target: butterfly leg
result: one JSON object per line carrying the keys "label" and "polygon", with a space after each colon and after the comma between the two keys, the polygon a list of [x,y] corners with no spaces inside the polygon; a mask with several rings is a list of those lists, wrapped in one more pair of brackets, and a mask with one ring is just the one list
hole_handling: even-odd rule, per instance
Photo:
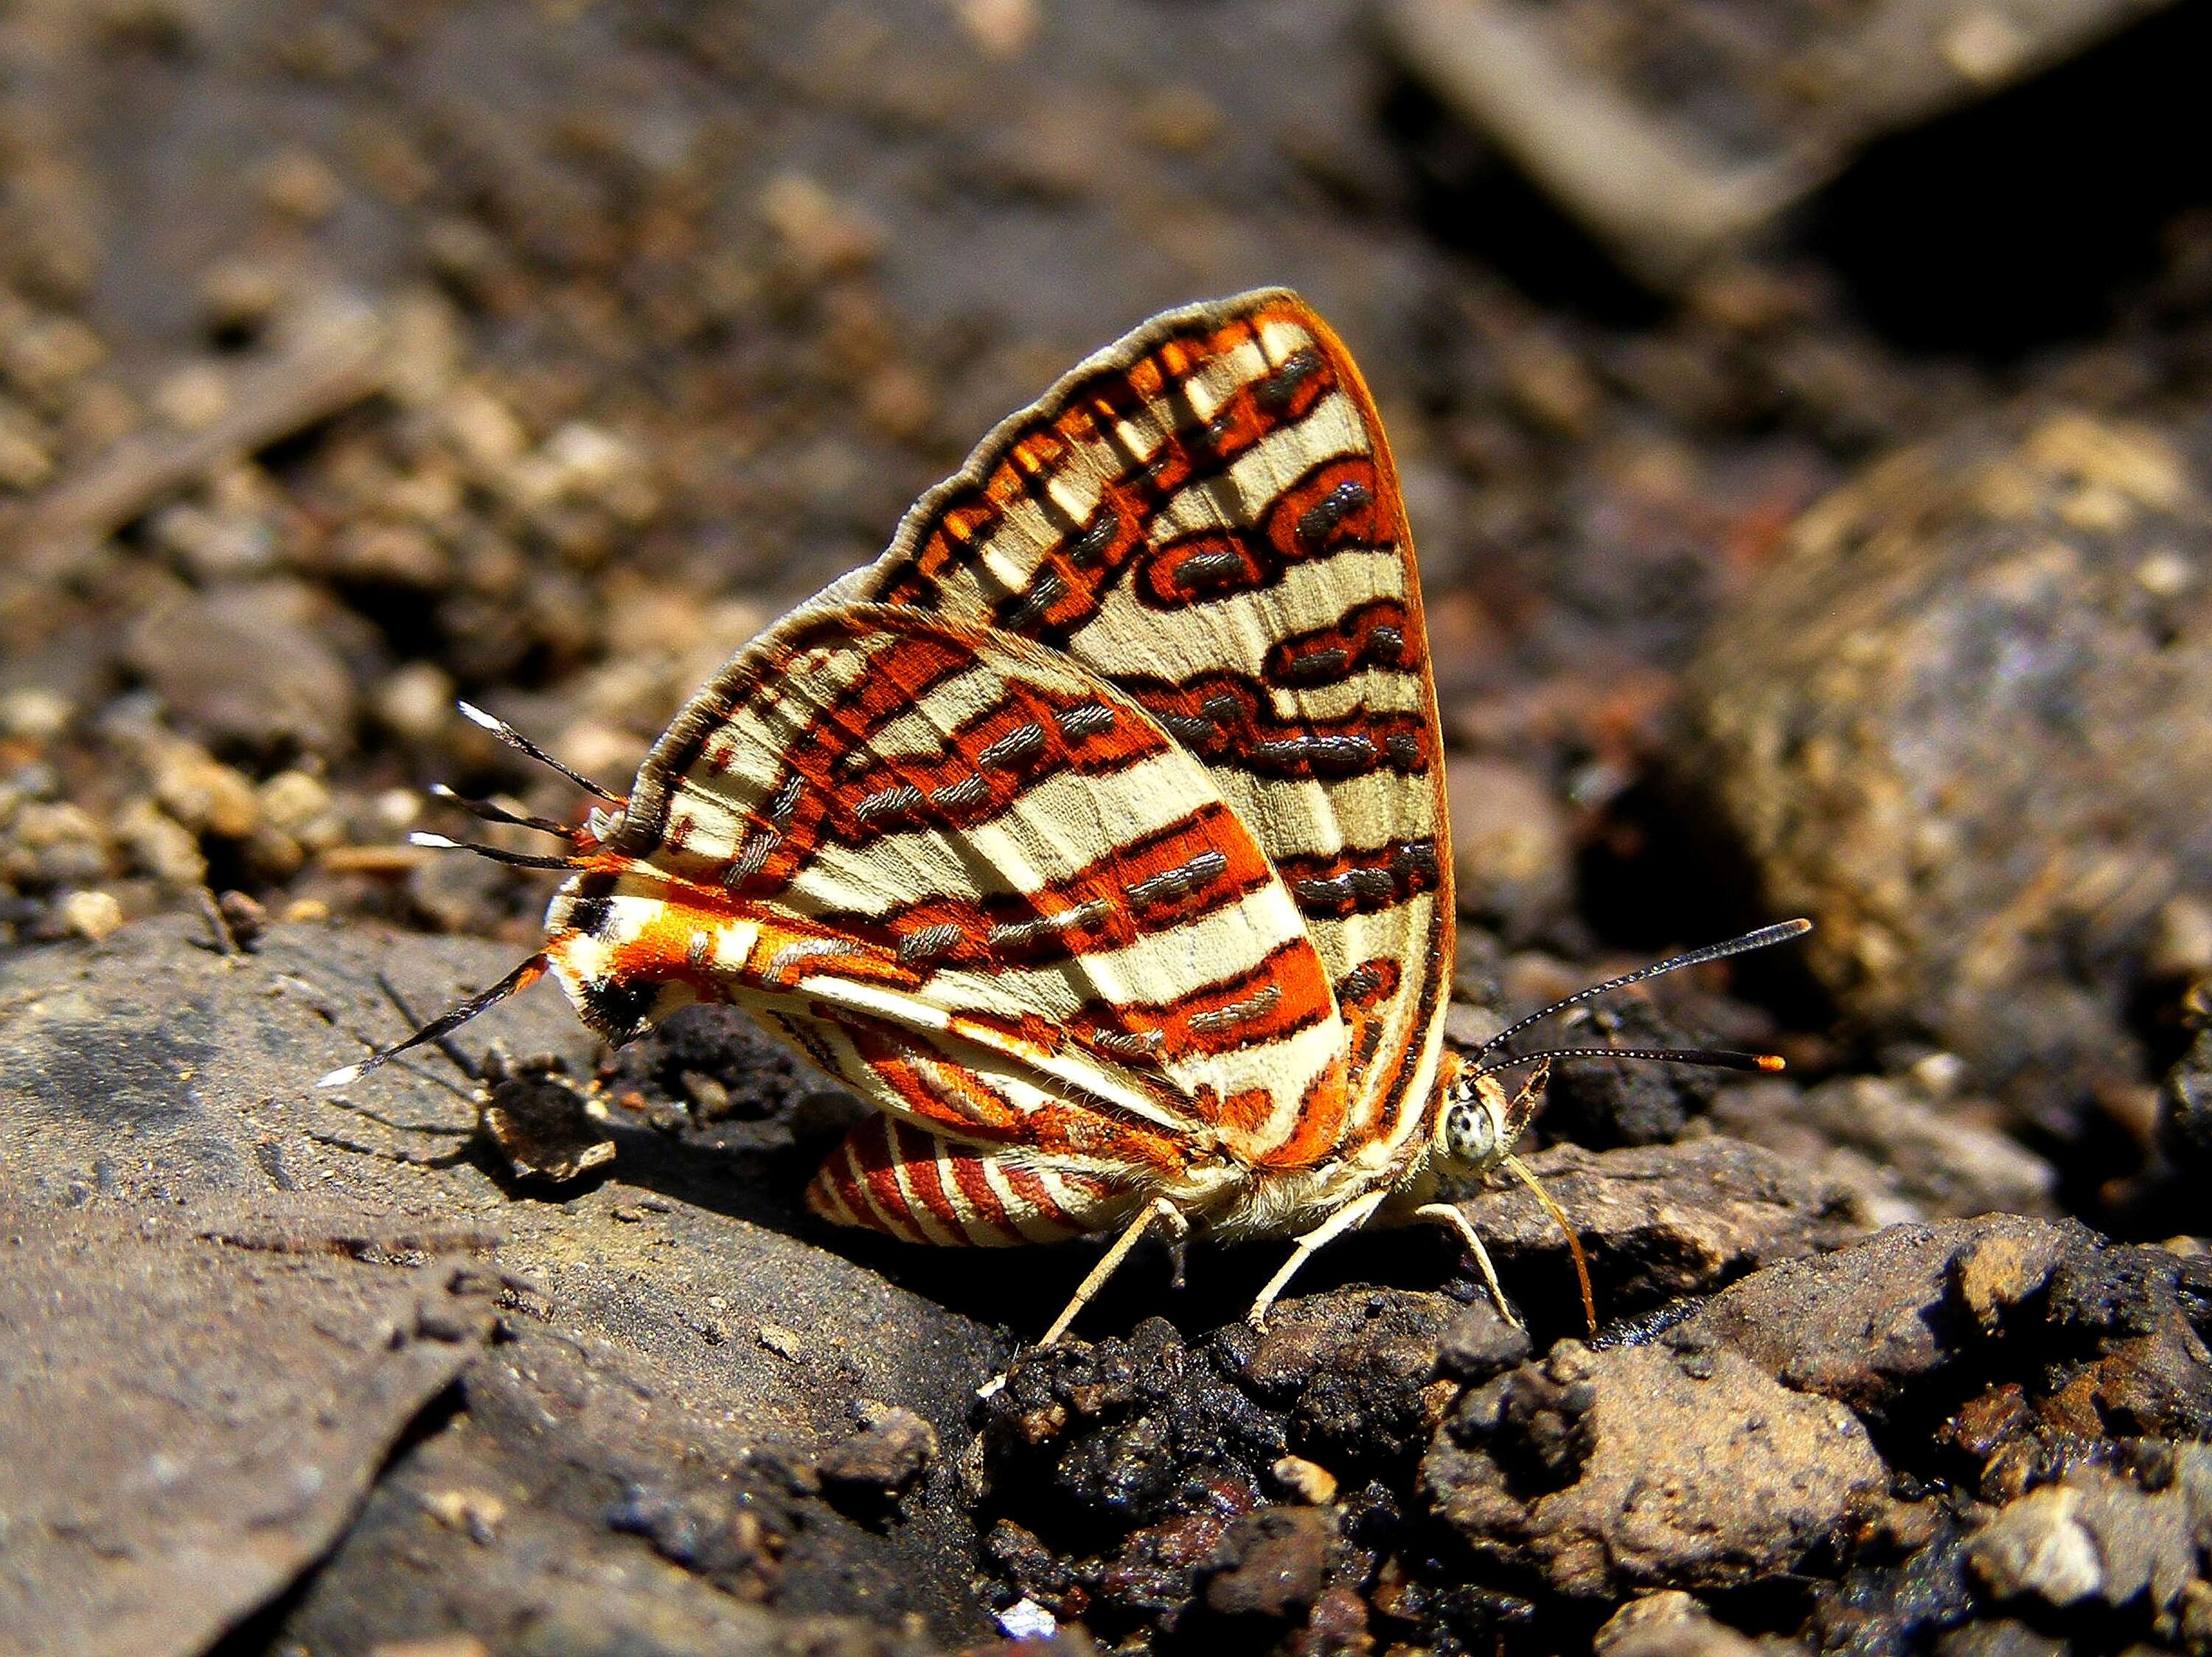
{"label": "butterfly leg", "polygon": [[1522,1325],[1504,1295],[1487,1250],[1468,1220],[1457,1206],[1445,1202],[1424,1204],[1413,1210],[1412,1217],[1440,1225],[1456,1232],[1477,1263],[1496,1307],[1509,1324],[1519,1328]]}
{"label": "butterfly leg", "polygon": [[1102,1257],[1038,1343],[1041,1348],[1054,1345],[1079,1313],[1096,1295],[1137,1244],[1157,1226],[1164,1229],[1177,1249],[1188,1233],[1188,1223],[1179,1210],[1164,1197],[1152,1198]]}
{"label": "butterfly leg", "polygon": [[1378,1188],[1347,1203],[1317,1227],[1297,1239],[1291,1254],[1259,1294],[1248,1313],[1248,1322],[1264,1329],[1269,1308],[1313,1253],[1339,1236],[1357,1228],[1373,1215],[1389,1193]]}

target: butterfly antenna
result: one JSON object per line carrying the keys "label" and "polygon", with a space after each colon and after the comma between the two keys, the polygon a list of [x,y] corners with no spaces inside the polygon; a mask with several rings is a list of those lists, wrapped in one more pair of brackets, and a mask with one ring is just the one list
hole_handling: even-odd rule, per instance
{"label": "butterfly antenna", "polygon": [[[1524,1017],[1484,1042],[1474,1055],[1479,1060],[1534,1025],[1593,998],[1670,972],[1766,947],[1798,937],[1813,929],[1812,921],[1798,918],[1762,928],[1726,941],[1686,952],[1586,988]],[[1727,1065],[1723,1068],[1779,1069],[1779,1060],[1773,1064]],[[1667,1054],[1683,1062],[1705,1062],[1680,1055]]]}
{"label": "butterfly antenna", "polygon": [[462,715],[498,738],[501,741],[543,764],[600,799],[617,805],[626,804],[624,799],[564,764],[507,722],[463,700],[456,704]]}
{"label": "butterfly antenna", "polygon": [[470,851],[495,862],[515,867],[545,869],[570,869],[576,864],[567,857],[511,851],[478,843],[457,841],[443,835],[423,832],[410,832],[408,841],[414,845],[435,850],[458,850]]}
{"label": "butterfly antenna", "polygon": [[1578,1237],[1560,1205],[1554,1200],[1528,1166],[1510,1151],[1502,1159],[1503,1165],[1527,1186],[1553,1221],[1566,1240],[1578,1282],[1578,1286],[1589,1332],[1595,1337],[1598,1329],[1592,1283],[1585,1252]]}
{"label": "butterfly antenna", "polygon": [[431,795],[487,822],[523,827],[568,839],[573,834],[569,825],[550,818],[514,811],[492,801],[462,795],[442,783],[430,784]]}
{"label": "butterfly antenna", "polygon": [[1778,1054],[1702,1048],[1641,1048],[1598,1045],[1547,1049],[1503,1058],[1474,1070],[1468,1081],[1530,1063],[1566,1057],[1596,1057],[1680,1063],[1739,1071],[1778,1073],[1786,1069],[1786,1061]]}
{"label": "butterfly antenna", "polygon": [[[472,1082],[482,1082],[481,1070],[448,1035],[441,1035],[433,1039],[433,1043],[452,1064]],[[376,974],[376,982],[404,1020],[410,1026],[420,1026],[423,1021],[385,972],[380,970]]]}
{"label": "butterfly antenna", "polygon": [[491,1007],[532,984],[549,969],[548,958],[541,953],[527,959],[495,984],[463,1001],[432,1020],[400,1041],[376,1050],[359,1063],[338,1068],[320,1078],[316,1085],[319,1089],[348,1086],[402,1053],[426,1043],[437,1042]]}

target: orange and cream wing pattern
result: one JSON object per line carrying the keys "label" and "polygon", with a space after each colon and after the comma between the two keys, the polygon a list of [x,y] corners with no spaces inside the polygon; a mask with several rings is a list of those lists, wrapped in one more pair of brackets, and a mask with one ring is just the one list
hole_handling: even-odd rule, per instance
{"label": "orange and cream wing pattern", "polygon": [[1437,1075],[1453,943],[1452,892],[1438,729],[1416,566],[1396,476],[1373,400],[1342,342],[1295,294],[1268,289],[1164,314],[1077,367],[1035,405],[1002,422],[956,474],[918,503],[883,558],[834,586],[817,603],[892,603],[1035,641],[1075,659],[1134,700],[1207,770],[1216,790],[1277,867],[1345,1012],[1352,1097],[1343,1144],[1399,1143],[1418,1122]]}
{"label": "orange and cream wing pattern", "polygon": [[829,1215],[921,1241],[1009,1242],[1097,1230],[1164,1189],[1201,1196],[1224,1181],[1311,1167],[1335,1147],[1346,1123],[1347,1036],[1331,980],[1289,888],[1206,768],[1134,701],[1066,655],[908,607],[810,605],[750,645],[678,718],[651,754],[600,866],[565,887],[549,916],[549,961],[594,1025],[619,1039],[686,1000],[731,1001],[870,1098],[886,1115],[856,1130],[813,1185],[810,1200]]}

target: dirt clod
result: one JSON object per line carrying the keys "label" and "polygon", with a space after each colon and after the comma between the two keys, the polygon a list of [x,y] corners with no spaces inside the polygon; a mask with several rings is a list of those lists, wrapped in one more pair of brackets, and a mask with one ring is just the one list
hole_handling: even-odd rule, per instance
{"label": "dirt clod", "polygon": [[1422,1465],[1423,1487],[1436,1514],[1461,1534],[1478,1557],[1533,1567],[1556,1593],[1594,1599],[1649,1587],[1729,1587],[1784,1569],[1832,1544],[1856,1508],[1885,1489],[1888,1475],[1856,1417],[1838,1404],[1786,1390],[1737,1353],[1662,1341],[1646,1347],[1588,1354],[1565,1345],[1542,1363],[1514,1371],[1468,1396]]}

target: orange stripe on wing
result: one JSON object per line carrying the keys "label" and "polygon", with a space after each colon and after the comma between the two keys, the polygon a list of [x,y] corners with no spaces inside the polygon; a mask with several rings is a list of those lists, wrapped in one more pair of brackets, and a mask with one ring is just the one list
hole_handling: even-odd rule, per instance
{"label": "orange stripe on wing", "polygon": [[[879,755],[869,749],[877,725],[854,715],[854,723],[841,724],[844,713],[816,720],[788,748],[785,762],[800,782],[790,817],[754,868],[739,870],[731,889],[744,898],[781,892],[796,879],[825,840],[858,850],[898,833],[923,830],[962,834],[1016,809],[1024,796],[1053,775],[1107,777],[1171,750],[1172,744],[1153,724],[1115,711],[1080,689],[1006,678],[997,699],[962,722],[937,755]],[[904,652],[903,644],[878,651],[870,660],[870,675],[881,665],[889,674]],[[980,660],[971,650],[961,664],[965,669]]]}
{"label": "orange stripe on wing", "polygon": [[984,972],[1006,966],[1031,967],[1122,947],[1223,909],[1267,885],[1273,873],[1249,835],[1228,807],[1216,801],[1158,831],[1106,850],[1085,868],[1030,892],[981,898],[930,897],[914,904],[887,923],[860,916],[825,915],[823,923],[876,937],[922,975],[944,967]]}
{"label": "orange stripe on wing", "polygon": [[[1171,496],[1193,482],[1218,474],[1275,431],[1301,421],[1339,382],[1328,357],[1312,350],[1235,387],[1223,405],[1201,422],[1182,388],[1221,358],[1256,340],[1264,320],[1302,320],[1291,308],[1274,308],[1255,314],[1191,322],[1128,363],[1105,366],[1063,387],[1046,399],[1027,424],[999,436],[1000,457],[981,480],[959,483],[937,501],[935,521],[922,533],[908,564],[877,591],[883,602],[929,606],[947,581],[977,569],[981,549],[1006,527],[1008,510],[1024,502],[1047,503],[1046,482],[1055,474],[1096,470],[1087,455],[1103,450],[1121,456],[1120,469],[1097,479],[1103,499],[1090,520],[1036,549],[1038,567],[1024,590],[1006,595],[995,620],[1008,630],[1050,641],[1079,626],[1129,557],[1150,542],[1152,521]],[[1147,456],[1127,453],[1118,428],[1143,418],[1161,427],[1164,442]]]}
{"label": "orange stripe on wing", "polygon": [[1255,677],[1218,669],[1178,679],[1131,674],[1116,675],[1116,684],[1142,705],[1178,743],[1211,767],[1242,771],[1265,779],[1340,781],[1388,770],[1408,776],[1431,773],[1436,767],[1436,738],[1432,724],[1423,714],[1357,710],[1333,717],[1279,714],[1267,685]]}
{"label": "orange stripe on wing", "polygon": [[1328,1018],[1334,1010],[1332,989],[1310,946],[1301,937],[1280,943],[1250,969],[1195,989],[1168,1002],[1121,1006],[1089,1005],[1078,1017],[1086,1026],[1160,1033],[1162,1057],[1174,1059],[1217,1054],[1282,1040]]}
{"label": "orange stripe on wing", "polygon": [[1255,1158],[1255,1166],[1272,1173],[1287,1173],[1313,1167],[1334,1154],[1346,1119],[1350,1102],[1346,1060],[1340,1056],[1310,1084],[1302,1097],[1291,1135]]}

